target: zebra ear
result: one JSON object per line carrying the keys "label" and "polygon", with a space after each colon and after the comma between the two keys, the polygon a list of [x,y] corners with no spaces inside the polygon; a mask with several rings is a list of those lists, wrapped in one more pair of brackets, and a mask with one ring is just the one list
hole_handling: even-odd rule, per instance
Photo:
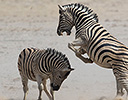
{"label": "zebra ear", "polygon": [[72,68],[69,70],[72,71],[76,69]]}
{"label": "zebra ear", "polygon": [[94,18],[97,23],[99,22],[99,19],[97,14],[95,12],[94,14]]}
{"label": "zebra ear", "polygon": [[60,10],[60,11],[64,12],[65,11],[63,7],[60,5],[58,5],[58,6]]}
{"label": "zebra ear", "polygon": [[65,68],[61,71],[66,72],[73,71],[75,69],[71,68]]}

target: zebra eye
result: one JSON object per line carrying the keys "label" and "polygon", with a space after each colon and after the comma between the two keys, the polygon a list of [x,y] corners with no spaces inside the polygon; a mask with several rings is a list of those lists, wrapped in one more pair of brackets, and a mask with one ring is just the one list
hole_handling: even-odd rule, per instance
{"label": "zebra eye", "polygon": [[60,75],[59,78],[62,78]]}

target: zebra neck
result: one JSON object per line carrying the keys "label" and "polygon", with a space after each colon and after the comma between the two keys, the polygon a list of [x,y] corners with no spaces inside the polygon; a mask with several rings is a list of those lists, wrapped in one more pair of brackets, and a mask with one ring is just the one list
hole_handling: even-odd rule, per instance
{"label": "zebra neck", "polygon": [[62,59],[62,55],[56,52],[46,52],[46,53],[43,57],[41,62],[42,66],[41,64],[43,70],[48,73],[52,73],[53,71],[57,69],[57,70],[60,69],[61,69],[63,63],[65,63],[60,59]]}
{"label": "zebra neck", "polygon": [[86,34],[86,38],[87,36],[89,40],[90,39],[89,35],[90,36],[87,31],[87,29],[88,29],[92,26],[96,24],[97,23],[93,20],[88,20],[90,21],[82,21],[84,22],[80,24],[76,24],[75,27],[76,31],[75,36],[75,38],[77,38],[84,34],[85,36]]}

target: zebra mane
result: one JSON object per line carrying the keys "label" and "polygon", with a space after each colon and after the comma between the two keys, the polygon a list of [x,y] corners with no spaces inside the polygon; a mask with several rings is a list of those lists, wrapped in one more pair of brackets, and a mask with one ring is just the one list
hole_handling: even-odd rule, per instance
{"label": "zebra mane", "polygon": [[97,14],[93,12],[93,9],[89,8],[89,7],[79,3],[73,3],[65,5],[61,6],[65,9],[63,10],[67,10],[67,8],[72,8],[77,9],[82,12],[84,13],[85,12],[87,14],[91,14],[92,12],[92,15],[95,21],[98,22],[99,21],[98,16]]}
{"label": "zebra mane", "polygon": [[68,68],[71,68],[69,61],[65,54],[63,54],[63,53],[51,48],[47,48],[45,52],[45,53],[49,54],[53,53],[51,54],[56,54],[56,57],[57,55],[59,59],[66,64],[69,65]]}

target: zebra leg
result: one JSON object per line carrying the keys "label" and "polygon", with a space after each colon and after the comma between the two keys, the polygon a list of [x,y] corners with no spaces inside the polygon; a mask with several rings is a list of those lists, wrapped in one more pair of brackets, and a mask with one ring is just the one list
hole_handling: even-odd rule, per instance
{"label": "zebra leg", "polygon": [[73,48],[75,47],[71,44],[73,43],[68,43],[68,46],[71,50],[75,52],[76,56],[78,55],[78,56],[85,53],[87,52],[81,48],[83,47],[78,48],[80,49]]}
{"label": "zebra leg", "polygon": [[89,58],[85,58],[81,55],[77,54],[75,55],[85,63],[93,63],[93,61]]}
{"label": "zebra leg", "polygon": [[123,87],[117,79],[116,80],[117,90],[117,94],[114,100],[123,100],[122,96],[124,95],[124,91],[125,92]]}
{"label": "zebra leg", "polygon": [[24,96],[23,100],[27,100],[26,99],[28,92],[28,79],[26,77],[22,76],[21,79],[22,77],[22,82],[24,94]]}
{"label": "zebra leg", "polygon": [[54,100],[54,92],[52,88],[51,87],[50,92],[52,96],[52,99],[50,100]]}
{"label": "zebra leg", "polygon": [[68,48],[75,52],[76,54],[77,50],[75,47],[74,49],[74,46],[70,43],[68,43]]}
{"label": "zebra leg", "polygon": [[80,47],[86,44],[85,43],[81,38],[79,38],[77,39],[71,43],[68,43],[68,46],[72,51],[77,52],[78,50],[73,47],[76,46],[80,46]]}
{"label": "zebra leg", "polygon": [[[70,42],[68,45],[68,46],[71,50],[75,52],[76,56],[80,59],[85,63],[93,63],[93,61],[89,58],[84,58],[79,51],[75,48],[74,47]],[[82,48],[81,46],[80,49]],[[86,51],[85,50],[85,52],[86,52]]]}
{"label": "zebra leg", "polygon": [[85,54],[87,52],[81,47],[78,49],[77,49],[80,54]]}
{"label": "zebra leg", "polygon": [[[127,98],[128,96],[128,75],[125,69],[125,72],[124,70],[120,68],[118,69],[119,68],[114,68],[113,71],[116,78],[117,86],[117,94],[116,98],[120,97],[124,95],[124,92],[123,87],[127,92]],[[126,99],[128,100],[128,98]]]}
{"label": "zebra leg", "polygon": [[49,100],[52,100],[52,98],[47,89],[46,84],[46,80],[43,81],[44,90],[46,94],[49,98]]}
{"label": "zebra leg", "polygon": [[[71,43],[68,43],[68,47],[73,51],[76,53],[83,54],[87,53],[86,52],[83,48],[84,47],[86,47],[86,43],[80,38],[77,39]],[[76,46],[80,46],[80,48],[79,49],[73,48]]]}
{"label": "zebra leg", "polygon": [[41,77],[37,75],[36,78],[38,84],[39,94],[38,100],[42,100],[41,95],[42,97],[42,92],[43,88],[42,83],[42,78]]}
{"label": "zebra leg", "polygon": [[119,96],[123,96],[124,94],[124,92],[123,87],[117,79],[116,78],[117,88],[117,98]]}

